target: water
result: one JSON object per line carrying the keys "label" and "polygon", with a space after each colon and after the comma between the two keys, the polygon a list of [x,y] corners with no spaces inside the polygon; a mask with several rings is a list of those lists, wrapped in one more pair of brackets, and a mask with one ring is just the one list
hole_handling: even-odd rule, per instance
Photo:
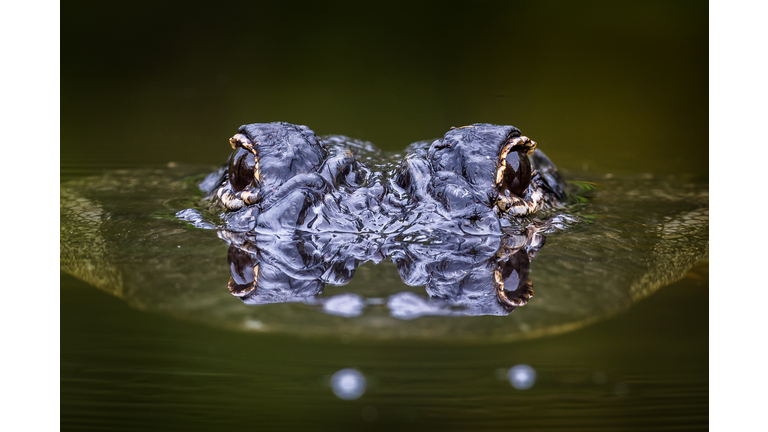
{"label": "water", "polygon": [[[195,429],[265,427],[272,429],[363,427],[362,411],[370,406],[378,410],[377,427],[464,429],[475,423],[492,429],[513,426],[521,428],[646,429],[651,427],[691,429],[706,428],[708,407],[707,330],[707,286],[692,276],[661,291],[615,319],[559,336],[511,344],[372,342],[356,339],[271,336],[222,331],[164,316],[135,311],[117,299],[63,275],[62,312],[62,425],[69,429],[125,429],[179,427]],[[352,367],[366,375],[366,391],[360,398],[350,402],[336,397],[329,383],[333,373]],[[533,366],[538,376],[530,390],[516,390],[507,379],[506,370],[519,363]]]}
{"label": "water", "polygon": [[[141,8],[98,11],[72,6],[63,12],[61,183],[93,184],[91,178],[121,175],[146,185],[147,176],[136,177],[137,170],[192,169],[179,177],[206,172],[224,161],[230,150],[226,141],[241,123],[281,120],[308,125],[319,134],[340,133],[371,141],[393,152],[414,141],[438,137],[450,127],[480,121],[515,125],[534,140],[570,178],[597,182],[602,195],[580,213],[599,217],[584,231],[552,236],[531,264],[536,296],[506,317],[425,317],[409,321],[390,319],[409,331],[400,337],[356,325],[367,316],[347,318],[325,314],[320,306],[285,304],[271,305],[268,320],[227,292],[227,245],[210,231],[194,230],[166,215],[193,204],[184,183],[158,199],[101,198],[122,223],[109,228],[104,246],[119,272],[135,270],[120,291],[94,288],[114,286],[109,272],[86,282],[61,273],[61,421],[66,430],[207,429],[329,429],[369,427],[384,429],[579,429],[588,430],[707,429],[708,413],[708,261],[663,268],[670,261],[652,259],[675,252],[674,229],[665,244],[643,227],[662,229],[707,206],[707,8],[680,2],[623,6],[585,3],[574,4],[496,3],[409,6],[408,10],[393,8],[264,4],[253,10],[152,7],[151,14]],[[424,289],[404,286],[393,266],[362,266],[349,286],[327,288],[323,296],[355,292],[366,298],[408,290],[424,296]],[[365,377],[364,391],[356,400],[338,398],[331,377],[348,368]],[[587,272],[606,268],[613,253],[621,263],[613,274],[627,277],[615,290],[595,290],[604,280]],[[511,386],[508,371],[516,365],[529,365],[537,376],[526,391]],[[590,236],[605,236],[612,228],[622,234],[615,245],[634,243],[637,249],[600,250],[598,238],[584,247]],[[133,227],[169,234],[161,243],[137,244]],[[564,254],[585,262],[566,278],[555,266]],[[178,280],[198,280],[203,273],[211,284],[194,291]],[[498,334],[480,335],[475,327],[492,328],[503,322]],[[194,255],[177,275],[164,271]],[[575,284],[571,290],[559,289],[558,277]],[[174,282],[156,290],[162,275]]]}
{"label": "water", "polygon": [[[511,237],[469,236],[428,241],[401,236],[338,234],[293,236],[262,234],[250,237],[223,229],[197,229],[173,215],[190,206],[206,207],[197,203],[201,167],[175,165],[166,169],[117,171],[61,185],[61,268],[136,307],[233,330],[327,336],[347,335],[359,339],[439,339],[493,342],[532,338],[569,331],[619,313],[670,282],[681,278],[694,264],[708,257],[708,193],[704,185],[676,181],[614,176],[602,180],[590,203],[568,206],[559,211],[566,216],[561,223],[541,232],[524,231]],[[530,274],[506,289],[518,294],[527,278],[536,289],[528,307],[512,313],[497,300],[493,286],[496,252],[524,244],[525,262],[512,264],[514,271],[527,273],[530,255]],[[257,288],[230,279],[252,270],[257,263]],[[395,267],[396,256],[409,256]],[[341,264],[345,270],[329,276]],[[317,253],[334,261],[317,260]],[[502,321],[492,315],[511,315]],[[259,248],[258,256],[245,252]]]}

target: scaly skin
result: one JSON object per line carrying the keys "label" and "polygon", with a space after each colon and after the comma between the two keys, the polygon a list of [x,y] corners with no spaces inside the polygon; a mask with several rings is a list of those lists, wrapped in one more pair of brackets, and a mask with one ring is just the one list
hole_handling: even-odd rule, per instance
{"label": "scaly skin", "polygon": [[[536,144],[514,127],[478,124],[452,129],[429,146],[412,146],[403,160],[396,167],[391,161],[382,164],[356,157],[356,147],[337,139],[327,146],[306,127],[282,123],[241,125],[238,133],[230,139],[236,157],[251,153],[253,169],[241,171],[231,160],[226,171],[220,170],[207,183],[214,186],[213,195],[227,210],[225,228],[240,232],[249,231],[271,233],[299,231],[316,233],[335,232],[366,234],[388,234],[443,231],[463,235],[501,235],[503,226],[514,225],[527,216],[560,205],[565,197],[564,185],[552,163],[536,148]],[[527,186],[515,195],[504,188],[505,173],[512,172],[506,161],[510,153],[529,156],[532,174]]]}

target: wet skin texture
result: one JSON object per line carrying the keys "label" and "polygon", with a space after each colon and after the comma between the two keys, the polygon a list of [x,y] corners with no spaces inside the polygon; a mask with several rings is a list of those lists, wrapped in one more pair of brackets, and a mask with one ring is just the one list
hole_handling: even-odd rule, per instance
{"label": "wet skin texture", "polygon": [[228,257],[231,276],[228,286],[232,294],[251,304],[312,300],[326,284],[343,285],[350,281],[357,267],[368,260],[377,263],[390,258],[396,265],[404,283],[414,286],[424,285],[431,300],[427,301],[409,295],[390,297],[392,315],[407,319],[423,315],[472,314],[505,315],[534,295],[529,274],[530,260],[544,243],[543,231],[567,222],[568,216],[553,215],[549,210],[562,205],[566,199],[565,184],[554,166],[535,144],[512,126],[477,124],[449,130],[442,139],[410,145],[401,161],[389,158],[370,144],[335,135],[322,140],[306,127],[279,122],[245,125],[229,140],[234,151],[226,165],[206,178],[199,187],[210,196],[211,206],[222,206],[221,223],[206,222],[195,209],[185,210],[177,215],[200,227],[218,228],[218,235],[230,245]]}

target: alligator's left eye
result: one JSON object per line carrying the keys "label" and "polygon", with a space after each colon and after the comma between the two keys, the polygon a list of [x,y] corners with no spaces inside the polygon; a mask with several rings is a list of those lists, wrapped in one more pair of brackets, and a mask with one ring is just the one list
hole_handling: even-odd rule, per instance
{"label": "alligator's left eye", "polygon": [[252,153],[245,149],[241,148],[237,148],[234,153],[230,161],[228,169],[228,176],[232,189],[236,192],[242,191],[254,181],[254,176],[256,164],[255,157]]}
{"label": "alligator's left eye", "polygon": [[503,170],[500,187],[500,191],[503,195],[505,190],[517,196],[521,197],[529,186],[532,176],[532,169],[528,157],[520,151],[510,151],[505,158],[505,164],[501,169]]}

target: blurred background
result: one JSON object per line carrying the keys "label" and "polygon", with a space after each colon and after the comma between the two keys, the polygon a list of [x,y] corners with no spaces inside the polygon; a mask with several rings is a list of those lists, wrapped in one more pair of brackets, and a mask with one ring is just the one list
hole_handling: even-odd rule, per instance
{"label": "blurred background", "polygon": [[699,2],[521,2],[305,2],[179,3],[142,1],[119,4],[80,1],[62,8],[62,132],[61,159],[63,179],[83,170],[173,161],[208,164],[221,164],[230,152],[227,140],[242,123],[281,121],[307,125],[319,134],[342,134],[370,141],[387,150],[398,150],[415,141],[440,137],[451,127],[480,122],[516,125],[561,167],[609,173],[707,174],[708,51],[707,6]]}
{"label": "blurred background", "polygon": [[[320,135],[341,134],[370,141],[387,150],[399,150],[414,141],[440,137],[451,127],[480,122],[516,125],[567,172],[642,174],[708,183],[708,7],[704,2],[479,1],[475,2],[184,2],[67,2],[61,12],[61,182],[114,169],[162,165],[172,161],[213,166],[224,162],[231,150],[227,140],[244,123],[283,121],[307,125]],[[578,429],[589,430],[706,429],[708,420],[708,263],[702,263],[683,280],[665,288],[618,317],[568,334],[505,345],[349,341],[234,333],[140,312],[68,275],[61,273],[61,422],[64,430],[268,429],[273,430],[360,428],[399,429]],[[330,388],[330,376],[346,367],[359,369],[368,380],[364,395],[355,401],[341,400]],[[538,375],[530,390],[516,390],[508,382],[507,369],[517,364],[531,365]]]}

